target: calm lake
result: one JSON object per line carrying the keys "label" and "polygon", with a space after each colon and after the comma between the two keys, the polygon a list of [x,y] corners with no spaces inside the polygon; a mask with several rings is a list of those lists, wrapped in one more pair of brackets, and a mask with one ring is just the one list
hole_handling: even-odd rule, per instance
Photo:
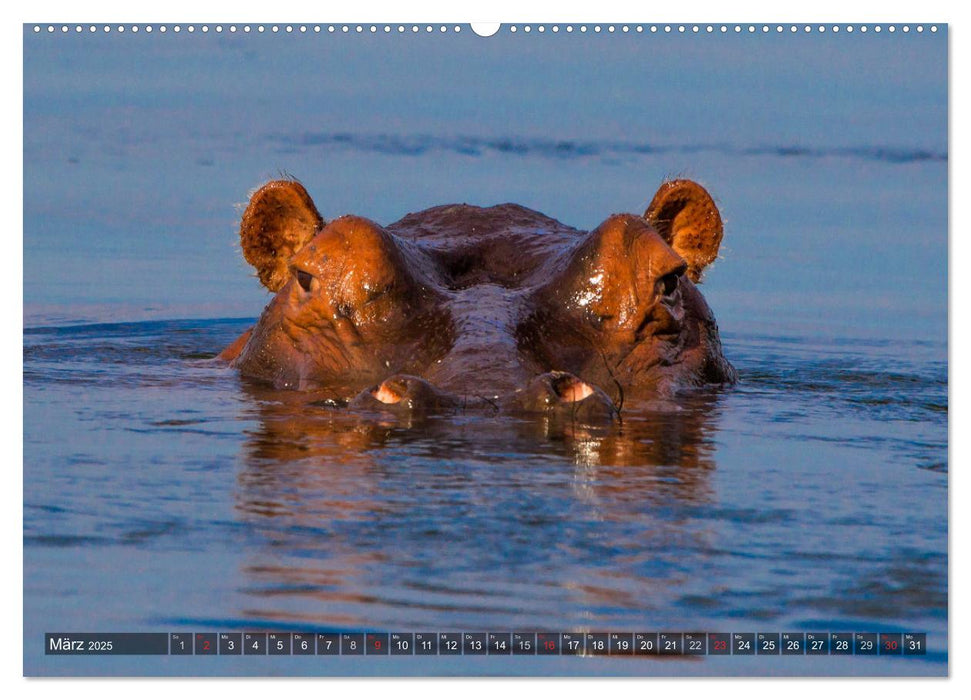
{"label": "calm lake", "polygon": [[[74,32],[24,30],[24,672],[28,675],[421,675],[448,674],[603,675],[946,675],[948,657],[948,178],[946,30],[902,33],[640,33],[503,31],[487,40],[462,32],[265,32]],[[283,172],[301,179],[326,219],[352,212],[385,224],[432,205],[519,203],[580,228],[593,228],[613,212],[642,212],[665,177],[691,176],[713,193],[727,223],[721,253],[701,288],[719,321],[726,355],[740,373],[738,387],[686,397],[668,410],[631,410],[620,426],[564,428],[529,419],[476,416],[386,421],[307,404],[297,392],[273,392],[211,359],[256,320],[269,298],[240,254],[236,226],[250,190]],[[925,657],[715,656],[680,659],[538,657],[64,657],[43,655],[44,632],[224,632],[243,631],[918,632],[928,635]]]}

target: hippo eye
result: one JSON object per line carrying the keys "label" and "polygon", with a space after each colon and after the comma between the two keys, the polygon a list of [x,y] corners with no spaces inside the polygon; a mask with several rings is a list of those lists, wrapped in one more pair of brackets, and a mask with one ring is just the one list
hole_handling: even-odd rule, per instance
{"label": "hippo eye", "polygon": [[298,283],[305,292],[310,292],[313,279],[313,276],[309,273],[298,269],[296,272],[296,278]]}
{"label": "hippo eye", "polygon": [[678,272],[672,272],[660,278],[659,282],[663,297],[670,297],[677,290],[681,274]]}

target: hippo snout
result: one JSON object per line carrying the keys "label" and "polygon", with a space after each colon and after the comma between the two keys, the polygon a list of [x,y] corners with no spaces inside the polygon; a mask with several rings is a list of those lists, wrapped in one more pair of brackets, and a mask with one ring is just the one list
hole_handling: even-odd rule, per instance
{"label": "hippo snout", "polygon": [[471,394],[459,396],[443,391],[420,377],[409,375],[395,375],[361,392],[349,405],[353,409],[386,412],[397,414],[436,414],[462,412],[480,412],[522,414],[540,414],[584,422],[600,422],[612,420],[619,416],[619,411],[605,392],[568,372],[554,371],[538,375],[522,388],[505,397],[491,397]]}

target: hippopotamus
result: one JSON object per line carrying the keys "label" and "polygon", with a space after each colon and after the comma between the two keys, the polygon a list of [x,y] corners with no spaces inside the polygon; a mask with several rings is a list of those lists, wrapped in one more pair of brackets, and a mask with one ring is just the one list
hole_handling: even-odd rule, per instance
{"label": "hippopotamus", "polygon": [[643,215],[613,214],[588,233],[515,203],[486,207],[458,204],[431,207],[384,227],[362,216],[346,215],[326,222],[301,182],[285,179],[268,182],[253,193],[240,222],[241,252],[273,297],[256,323],[219,355],[246,377],[283,389],[309,392],[332,405],[398,411],[492,410],[567,415],[587,419],[616,418],[631,399],[669,398],[692,388],[734,384],[737,372],[723,355],[716,319],[697,287],[707,266],[716,258],[723,235],[722,218],[710,194],[693,180],[677,179],[662,183]]}

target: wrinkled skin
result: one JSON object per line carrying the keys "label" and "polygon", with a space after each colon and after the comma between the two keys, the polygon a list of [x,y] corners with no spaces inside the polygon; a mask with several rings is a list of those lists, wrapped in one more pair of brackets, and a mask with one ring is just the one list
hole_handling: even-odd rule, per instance
{"label": "wrinkled skin", "polygon": [[723,356],[716,321],[696,285],[717,254],[722,236],[722,220],[708,192],[689,179],[662,184],[644,215],[613,214],[592,232],[581,232],[531,210],[512,204],[483,208],[466,205],[441,206],[410,215],[384,228],[362,217],[346,216],[325,223],[302,184],[286,180],[270,182],[254,193],[241,221],[241,247],[264,285],[275,294],[256,325],[220,354],[244,375],[282,388],[314,392],[331,404],[406,413],[480,409],[552,414],[593,422],[614,419],[630,399],[663,399],[691,387],[734,383],[737,373]]}

